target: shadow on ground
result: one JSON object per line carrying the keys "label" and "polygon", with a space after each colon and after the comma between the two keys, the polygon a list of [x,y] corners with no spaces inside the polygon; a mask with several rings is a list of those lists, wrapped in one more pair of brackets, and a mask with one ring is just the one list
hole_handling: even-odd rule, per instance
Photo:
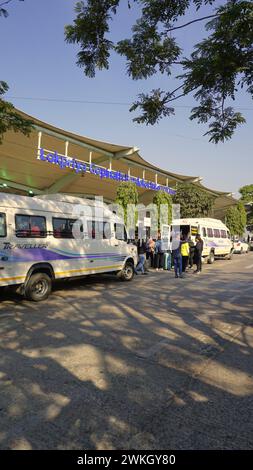
{"label": "shadow on ground", "polygon": [[[207,275],[195,281],[191,276],[184,280],[168,279],[168,274],[160,273],[137,277],[134,283],[122,284],[110,276],[94,277],[56,285],[53,295],[43,304],[30,303],[7,291],[1,291],[0,318],[0,374],[1,388],[0,411],[0,449],[13,449],[253,449],[253,362],[252,357],[253,337],[252,300],[248,273],[238,273],[237,290],[231,287],[231,276],[224,274],[220,280],[218,269],[211,278]],[[240,295],[240,282],[244,291]]]}

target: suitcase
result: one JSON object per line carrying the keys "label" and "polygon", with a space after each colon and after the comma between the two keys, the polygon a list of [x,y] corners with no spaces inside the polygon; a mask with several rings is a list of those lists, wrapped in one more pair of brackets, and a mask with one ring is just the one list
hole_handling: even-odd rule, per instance
{"label": "suitcase", "polygon": [[165,269],[169,271],[171,270],[172,260],[172,258],[171,253],[164,253],[164,269]]}
{"label": "suitcase", "polygon": [[171,253],[164,253],[164,269],[166,270],[170,270],[171,268]]}

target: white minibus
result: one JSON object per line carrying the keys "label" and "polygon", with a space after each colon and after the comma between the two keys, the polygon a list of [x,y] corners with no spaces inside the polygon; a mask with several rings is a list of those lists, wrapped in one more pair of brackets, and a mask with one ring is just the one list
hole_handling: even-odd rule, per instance
{"label": "white minibus", "polygon": [[233,244],[230,238],[230,234],[228,229],[224,223],[217,219],[209,218],[185,218],[181,219],[173,220],[172,231],[176,227],[180,227],[181,236],[188,236],[195,240],[196,233],[199,233],[203,239],[204,245],[202,256],[209,264],[212,264],[216,258],[222,258],[231,259],[233,252]]}
{"label": "white minibus", "polygon": [[0,286],[18,286],[18,291],[30,300],[37,301],[45,300],[51,292],[53,280],[99,273],[115,273],[123,280],[128,281],[132,280],[137,260],[137,248],[127,242],[127,234],[122,220],[105,205],[91,200],[62,195],[28,197],[1,193],[0,198]]}

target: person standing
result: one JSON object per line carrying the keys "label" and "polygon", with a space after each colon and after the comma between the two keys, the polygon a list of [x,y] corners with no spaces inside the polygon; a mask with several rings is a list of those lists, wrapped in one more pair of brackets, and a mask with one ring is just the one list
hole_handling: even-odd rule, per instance
{"label": "person standing", "polygon": [[184,273],[186,270],[188,266],[189,260],[189,244],[186,237],[184,237],[181,243],[181,247],[182,263],[182,272]]}
{"label": "person standing", "polygon": [[172,243],[170,238],[168,245],[168,253],[167,266],[167,270],[169,270],[170,271],[172,267]]}
{"label": "person standing", "polygon": [[182,278],[182,264],[181,245],[180,235],[181,234],[177,233],[172,238],[172,251],[174,266],[175,278],[179,278],[178,277]]}
{"label": "person standing", "polygon": [[144,240],[138,240],[137,247],[139,258],[139,260],[137,265],[135,269],[135,274],[137,274],[140,272],[143,274],[147,274],[146,270],[145,272],[146,251],[145,244]]}
{"label": "person standing", "polygon": [[202,259],[203,245],[203,241],[200,234],[197,234],[196,237],[195,253],[196,263],[196,271],[194,271],[194,273],[199,274],[202,270]]}
{"label": "person standing", "polygon": [[156,271],[161,270],[163,270],[163,263],[164,255],[162,247],[162,244],[161,235],[159,234],[155,244],[155,265]]}
{"label": "person standing", "polygon": [[162,244],[164,252],[164,269],[170,271],[171,269],[171,243],[169,239],[164,239],[162,242]]}
{"label": "person standing", "polygon": [[195,244],[191,237],[190,237],[188,241],[189,247],[189,266],[190,270],[192,268],[194,263],[195,249]]}
{"label": "person standing", "polygon": [[150,265],[152,269],[154,266],[154,256],[155,246],[155,242],[152,237],[150,237],[147,242],[147,250],[146,254],[147,260],[150,259]]}

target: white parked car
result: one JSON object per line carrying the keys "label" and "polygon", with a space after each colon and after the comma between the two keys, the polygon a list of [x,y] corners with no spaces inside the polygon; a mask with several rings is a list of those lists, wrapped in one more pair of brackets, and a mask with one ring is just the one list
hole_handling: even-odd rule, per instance
{"label": "white parked car", "polygon": [[249,247],[248,243],[245,242],[240,240],[234,240],[233,244],[234,248],[234,253],[242,254],[244,253],[248,253],[249,249]]}

